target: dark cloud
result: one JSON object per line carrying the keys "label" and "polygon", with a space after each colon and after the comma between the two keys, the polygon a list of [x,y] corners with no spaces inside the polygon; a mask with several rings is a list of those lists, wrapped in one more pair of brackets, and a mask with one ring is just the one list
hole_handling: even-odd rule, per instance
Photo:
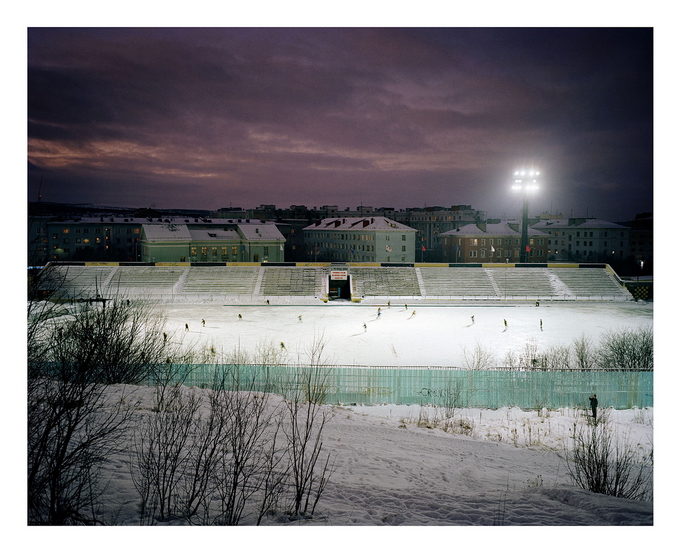
{"label": "dark cloud", "polygon": [[392,207],[471,204],[493,216],[510,215],[516,200],[508,192],[509,173],[519,163],[539,163],[546,174],[544,188],[531,205],[536,209],[622,220],[652,208],[652,30],[643,28],[525,29],[426,28],[412,29],[333,28],[145,29],[31,28],[28,33],[28,114],[29,198],[34,199],[42,175],[44,200],[212,208],[232,204],[250,208],[260,203]]}

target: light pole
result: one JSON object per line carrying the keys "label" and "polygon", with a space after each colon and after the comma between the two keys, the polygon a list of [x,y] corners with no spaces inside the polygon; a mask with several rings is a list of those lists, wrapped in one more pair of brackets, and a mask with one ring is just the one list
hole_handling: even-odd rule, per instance
{"label": "light pole", "polygon": [[526,263],[527,259],[528,237],[528,195],[537,191],[540,174],[538,170],[532,168],[530,169],[519,169],[514,172],[512,190],[517,193],[523,193],[523,199],[522,224],[521,232],[520,263]]}

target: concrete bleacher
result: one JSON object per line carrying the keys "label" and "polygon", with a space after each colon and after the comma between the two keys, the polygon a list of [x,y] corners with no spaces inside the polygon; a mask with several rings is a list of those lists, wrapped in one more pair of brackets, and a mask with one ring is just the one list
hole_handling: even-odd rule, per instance
{"label": "concrete bleacher", "polygon": [[[60,288],[61,297],[91,299],[98,294],[103,297],[121,295],[130,298],[153,299],[163,301],[222,301],[258,302],[271,298],[317,301],[327,299],[329,266],[191,266],[187,265],[165,266],[130,265],[112,266],[57,265],[54,280]],[[354,300],[372,297],[438,300],[584,300],[628,301],[634,298],[607,267],[518,267],[514,266],[456,267],[429,266],[407,267],[353,266],[348,267],[352,285],[351,293]]]}
{"label": "concrete bleacher", "polygon": [[422,295],[415,268],[410,267],[352,267],[350,272],[352,279],[353,296],[416,297]]}
{"label": "concrete bleacher", "polygon": [[263,279],[260,287],[259,294],[263,296],[296,296],[319,297],[326,295],[326,288],[323,280],[326,273],[323,268],[309,267],[279,267],[274,266],[264,268]]}
{"label": "concrete bleacher", "polygon": [[172,294],[175,286],[185,271],[185,267],[165,266],[152,267],[146,266],[119,266],[113,273],[107,283],[107,292],[112,292],[129,297],[141,297],[148,296],[151,292],[155,295],[160,294]]}
{"label": "concrete bleacher", "polygon": [[590,268],[586,269],[578,268],[560,268],[558,269],[550,269],[551,273],[568,292],[563,295],[567,296],[571,296],[572,299],[605,297],[628,299],[632,297],[628,291],[624,287],[619,284],[613,274],[605,268]]}
{"label": "concrete bleacher", "polygon": [[536,268],[528,267],[518,268],[512,267],[508,268],[502,267],[499,268],[487,268],[486,271],[490,278],[495,284],[498,296],[502,298],[513,297],[520,297],[524,296],[538,299],[552,297],[555,292],[548,268]]}
{"label": "concrete bleacher", "polygon": [[423,295],[429,297],[454,297],[458,298],[475,297],[495,297],[497,293],[492,281],[484,270],[477,268],[453,267],[422,267],[416,269],[420,274],[423,285]]}
{"label": "concrete bleacher", "polygon": [[190,267],[175,292],[179,294],[189,295],[200,294],[212,294],[228,296],[235,295],[253,295],[256,291],[256,287],[261,268],[250,266],[216,266],[212,267]]}
{"label": "concrete bleacher", "polygon": [[68,298],[94,298],[97,294],[101,294],[105,288],[105,284],[110,278],[117,268],[114,266],[68,266],[60,265],[55,267],[50,277],[52,282],[52,286],[60,288],[60,296]]}

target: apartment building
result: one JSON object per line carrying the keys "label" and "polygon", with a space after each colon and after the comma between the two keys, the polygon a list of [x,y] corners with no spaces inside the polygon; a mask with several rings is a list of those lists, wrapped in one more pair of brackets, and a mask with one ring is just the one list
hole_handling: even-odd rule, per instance
{"label": "apartment building", "polygon": [[[441,234],[441,250],[443,263],[520,263],[521,233],[520,224],[504,222],[502,223],[481,223],[464,225],[458,229],[445,232]],[[528,232],[528,251],[527,262],[534,263],[543,263],[547,261],[548,252],[547,243],[549,235],[529,227]]]}
{"label": "apartment building", "polygon": [[382,216],[367,216],[365,217],[340,217],[326,218],[304,228],[304,235],[308,261],[329,262],[365,262],[388,263],[415,263],[415,229]]}
{"label": "apartment building", "polygon": [[630,227],[594,218],[570,218],[555,221],[544,221],[534,224],[531,228],[541,231],[549,235],[548,242],[548,260],[553,261],[604,262],[621,262],[630,254],[629,241]]}
{"label": "apartment building", "polygon": [[208,228],[191,228],[186,224],[166,223],[146,224],[142,225],[140,244],[141,250],[141,261],[146,262],[190,262],[197,263],[256,262],[263,263],[284,261],[284,237],[273,223],[237,223],[214,225]]}

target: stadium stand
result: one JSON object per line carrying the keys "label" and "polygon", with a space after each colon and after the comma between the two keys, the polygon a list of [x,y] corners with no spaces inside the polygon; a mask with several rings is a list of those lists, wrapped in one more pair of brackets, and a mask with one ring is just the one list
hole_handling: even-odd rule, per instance
{"label": "stadium stand", "polygon": [[255,295],[255,289],[259,274],[262,268],[255,266],[213,266],[211,267],[190,267],[181,285],[177,287],[175,293],[187,295],[222,295],[226,296],[237,295]]}
{"label": "stadium stand", "polygon": [[260,295],[265,296],[299,296],[320,297],[326,294],[324,283],[325,270],[314,267],[265,267],[264,274],[260,291]]}
{"label": "stadium stand", "polygon": [[478,268],[454,267],[422,267],[415,270],[420,272],[425,291],[424,295],[428,297],[454,297],[458,298],[475,297],[493,297],[498,295],[493,282],[485,270]]}
{"label": "stadium stand", "polygon": [[[607,266],[581,267],[549,265],[537,267],[507,265],[497,266],[368,266],[350,265],[349,270],[352,286],[352,300],[357,301],[367,298],[404,298],[428,300],[583,300],[628,301],[634,299]],[[262,301],[266,298],[305,298],[311,301],[328,300],[329,266],[277,266],[273,265],[221,266],[75,265],[60,264],[55,266],[61,297],[77,299],[91,299],[99,295],[120,295],[130,298],[145,298],[163,301],[218,301],[237,298],[241,301]]]}
{"label": "stadium stand", "polygon": [[415,269],[410,267],[352,267],[350,273],[352,277],[354,296],[414,297],[422,295]]}

